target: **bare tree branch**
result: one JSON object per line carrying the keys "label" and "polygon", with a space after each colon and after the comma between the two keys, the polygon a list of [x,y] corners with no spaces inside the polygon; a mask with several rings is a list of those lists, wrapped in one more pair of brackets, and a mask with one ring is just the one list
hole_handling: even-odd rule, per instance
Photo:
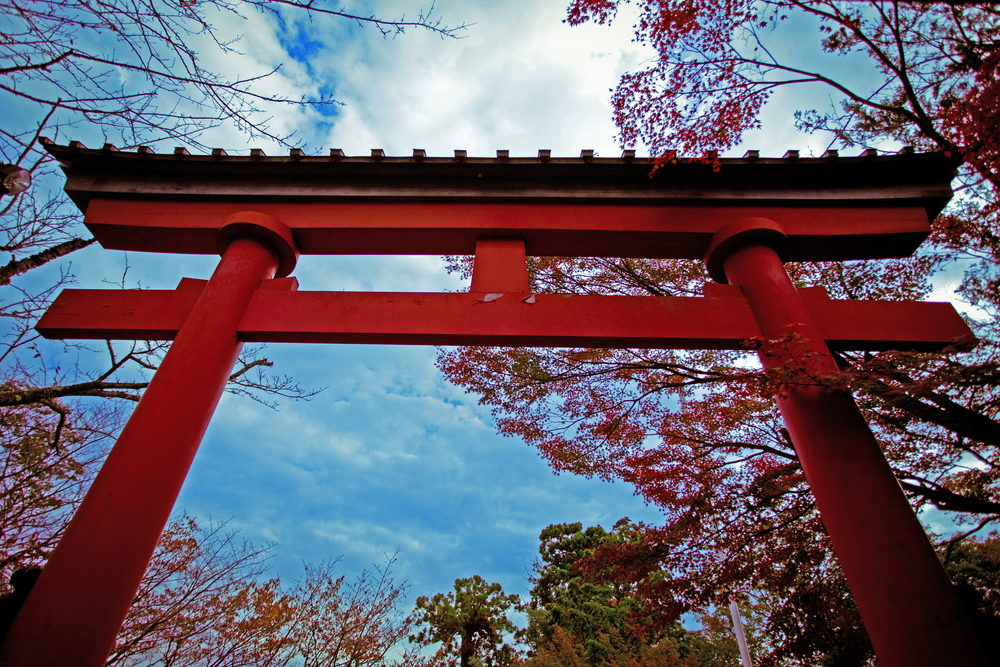
{"label": "bare tree branch", "polygon": [[89,246],[94,243],[97,239],[81,239],[77,238],[57,245],[20,260],[13,260],[6,265],[0,268],[0,285],[8,285],[12,277],[19,275],[78,250]]}

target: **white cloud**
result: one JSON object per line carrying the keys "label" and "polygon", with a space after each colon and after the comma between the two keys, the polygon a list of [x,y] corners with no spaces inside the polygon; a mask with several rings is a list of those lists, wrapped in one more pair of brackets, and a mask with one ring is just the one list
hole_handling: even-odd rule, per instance
{"label": "white cloud", "polygon": [[[572,28],[561,23],[564,7],[559,3],[464,3],[446,7],[439,2],[436,9],[450,17],[476,23],[462,40],[442,40],[430,34],[413,31],[405,37],[379,43],[356,41],[342,44],[315,68],[337,80],[337,96],[346,103],[326,137],[325,146],[343,148],[350,154],[366,154],[372,148],[384,148],[391,154],[406,154],[413,148],[425,148],[433,155],[448,155],[454,148],[464,148],[477,155],[490,155],[498,148],[510,149],[513,155],[531,155],[539,148],[549,148],[561,155],[576,155],[581,148],[596,148],[606,153],[615,151],[607,90],[615,85],[624,68],[638,60],[639,48],[622,49],[630,34],[625,21],[611,28],[595,26]],[[391,16],[393,8],[379,8]]]}

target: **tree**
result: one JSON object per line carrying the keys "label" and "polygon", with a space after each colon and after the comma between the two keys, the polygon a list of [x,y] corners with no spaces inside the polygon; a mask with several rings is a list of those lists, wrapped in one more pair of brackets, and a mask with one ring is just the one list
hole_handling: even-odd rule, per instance
{"label": "tree", "polygon": [[[77,502],[85,492],[91,471],[103,457],[107,446],[108,430],[120,422],[114,404],[94,407],[89,413],[90,419],[71,428],[58,424],[65,419],[65,414],[51,411],[48,406],[36,405],[13,408],[0,408],[0,444],[4,464],[0,471],[0,565],[0,584],[5,590],[8,577],[17,567],[39,563],[53,547],[69,518],[65,507]],[[53,433],[58,439],[58,446],[53,446]]]}
{"label": "tree", "polygon": [[[673,148],[687,155],[730,148],[739,142],[745,130],[760,127],[759,112],[778,87],[814,83],[827,86],[842,102],[825,114],[812,109],[795,114],[800,128],[805,131],[829,130],[843,147],[883,145],[888,138],[924,148],[933,147],[980,155],[972,165],[995,185],[997,174],[987,166],[996,156],[995,128],[996,106],[982,106],[995,96],[995,52],[1000,17],[993,3],[911,3],[883,2],[841,3],[830,0],[774,0],[713,3],[694,0],[641,0],[635,40],[652,45],[660,56],[646,70],[624,75],[612,99],[622,144],[633,145],[640,140],[665,159]],[[840,72],[812,72],[776,58],[768,46],[770,33],[801,39],[801,35],[779,32],[785,21],[808,25],[805,20],[818,23],[820,47],[834,55],[862,54],[882,81],[870,93],[850,87]],[[574,26],[591,20],[603,24],[613,19],[622,0],[573,0],[566,21]],[[960,135],[982,138],[959,143]]]}
{"label": "tree", "polygon": [[[713,3],[694,0],[641,0],[635,39],[651,44],[660,54],[646,70],[625,75],[613,96],[616,122],[625,147],[643,141],[663,164],[681,153],[700,155],[734,146],[746,130],[759,126],[759,111],[778,85],[827,84],[840,102],[829,111],[804,110],[795,115],[801,131],[831,133],[834,148],[892,148],[899,144],[949,151],[967,160],[960,174],[961,197],[935,223],[932,242],[913,259],[787,266],[800,286],[823,285],[835,299],[925,298],[935,271],[958,258],[971,263],[959,293],[984,314],[974,325],[983,343],[969,354],[855,353],[840,355],[843,375],[827,380],[852,389],[914,507],[942,509],[964,527],[941,542],[946,551],[1000,519],[1000,476],[996,341],[1000,287],[995,136],[997,106],[979,106],[993,99],[1000,14],[990,3],[843,3],[812,0]],[[597,584],[614,579],[635,581],[649,623],[670,626],[679,611],[724,604],[731,594],[752,595],[771,610],[764,633],[774,640],[760,664],[867,664],[871,650],[792,447],[771,399],[781,379],[751,369],[741,353],[464,348],[439,354],[439,365],[448,379],[480,394],[494,409],[499,430],[535,445],[556,470],[625,480],[664,512],[665,525],[643,527],[641,540],[599,545],[578,567]],[[700,262],[538,258],[528,262],[534,292],[695,296],[708,279]],[[812,37],[830,54],[864,58],[880,81],[870,93],[853,89],[833,72],[808,72],[774,58],[768,40],[779,36],[803,44]],[[568,22],[610,21],[621,3],[611,0],[579,0],[570,4]],[[801,30],[806,18],[818,26],[818,33]],[[796,21],[796,32],[782,32],[782,24]],[[785,346],[795,341],[776,340],[757,344]],[[654,572],[670,573],[659,581],[648,577]]]}
{"label": "tree", "polygon": [[[787,616],[772,615],[765,633],[775,637],[774,661],[790,654],[804,660],[834,645],[868,644],[792,449],[770,397],[757,394],[746,366],[736,353],[695,352],[671,355],[655,351],[605,350],[459,349],[438,358],[447,377],[481,393],[496,409],[498,428],[537,446],[557,470],[626,480],[665,512],[665,525],[643,527],[641,540],[597,547],[594,566],[580,565],[598,583],[607,582],[609,568],[614,578],[637,582],[637,595],[656,603],[643,607],[649,623],[669,627],[682,611],[724,604],[732,593],[762,594],[776,611],[788,610]],[[682,295],[703,275],[701,266],[678,263],[593,260],[562,262],[532,263],[538,278],[534,290],[555,292],[608,291],[637,294],[653,292]],[[895,466],[935,464],[934,473],[965,474],[960,452],[941,462],[912,442],[919,430],[893,449]],[[795,267],[799,278],[835,277],[840,285],[861,285],[853,296],[863,298],[872,291],[888,288],[863,281],[867,265],[851,267]],[[895,271],[895,289],[918,293],[925,271]],[[659,581],[648,576],[661,570],[672,575]]]}
{"label": "tree", "polygon": [[[57,291],[73,280],[68,271],[44,287],[11,285],[12,280],[92,244],[95,239],[80,237],[82,218],[51,178],[55,165],[40,143],[42,135],[96,130],[128,147],[165,140],[200,146],[199,135],[223,122],[240,128],[252,139],[263,138],[291,146],[292,137],[275,135],[267,126],[268,104],[310,108],[337,104],[328,94],[297,99],[260,91],[265,78],[277,75],[277,70],[234,80],[208,68],[196,45],[205,42],[222,54],[235,53],[236,43],[223,36],[213,22],[250,11],[281,21],[299,14],[308,18],[328,16],[375,27],[383,36],[401,34],[409,28],[423,28],[444,37],[456,37],[467,26],[447,27],[429,11],[410,21],[350,14],[318,3],[293,0],[255,0],[192,2],[188,0],[134,3],[47,0],[4,7],[5,37],[0,42],[0,102],[32,121],[18,128],[9,114],[0,130],[0,158],[28,170],[37,184],[19,195],[2,200],[0,211],[0,249],[13,257],[0,271],[0,286],[7,286],[0,308],[6,322],[0,381],[0,407],[41,406],[62,416],[58,423],[64,427],[69,413],[61,399],[78,396],[96,396],[135,401],[148,382],[133,375],[154,370],[164,346],[150,343],[121,346],[108,344],[108,361],[102,369],[86,371],[28,363],[41,355],[32,326]],[[252,348],[246,352],[233,379],[232,390],[260,397],[261,393],[295,398],[309,396],[286,377],[268,376],[262,370],[271,364]]]}
{"label": "tree", "polygon": [[[294,636],[297,656],[301,658],[301,667],[372,667],[385,664],[388,651],[408,636],[414,620],[403,615],[398,608],[408,590],[406,584],[395,584],[391,577],[391,569],[397,559],[395,555],[388,558],[384,566],[364,571],[351,583],[345,583],[345,576],[335,577],[333,560],[317,567],[309,566],[295,587],[294,596],[298,610]],[[401,664],[412,664],[416,657],[406,652],[401,659]]]}
{"label": "tree", "polygon": [[996,639],[1000,634],[1000,535],[993,531],[986,539],[974,541],[954,542],[949,544],[943,558],[946,567],[959,589],[961,595],[966,599],[968,607],[978,612],[974,617],[982,632],[985,636],[994,638],[995,649],[1000,650]]}
{"label": "tree", "polygon": [[375,27],[383,36],[402,34],[409,28],[422,28],[444,37],[456,37],[466,26],[447,27],[430,12],[420,12],[416,20],[389,20],[354,14],[319,3],[294,0],[254,0],[191,2],[184,0],[126,3],[111,1],[98,4],[73,0],[45,0],[35,3],[7,6],[3,13],[9,26],[0,49],[0,87],[8,104],[30,108],[38,122],[33,128],[5,129],[5,150],[15,146],[38,155],[36,143],[42,131],[57,132],[60,128],[94,124],[133,147],[143,140],[170,139],[196,145],[203,130],[223,123],[234,124],[249,135],[287,143],[290,137],[272,134],[263,108],[274,103],[313,107],[337,103],[329,94],[297,99],[260,90],[259,83],[278,70],[234,79],[209,69],[198,47],[204,44],[224,53],[234,53],[237,45],[216,26],[227,18],[244,19],[243,13],[260,13],[278,20],[293,19],[297,11],[311,19],[328,16]]}
{"label": "tree", "polygon": [[203,529],[191,518],[183,515],[171,522],[161,539],[107,663],[111,666],[132,667],[143,665],[276,667],[293,664],[309,667],[369,667],[386,664],[415,664],[411,656],[404,655],[402,663],[385,661],[387,650],[406,636],[412,623],[398,609],[408,586],[394,582],[391,573],[396,556],[389,557],[383,566],[361,572],[352,582],[335,574],[336,559],[317,566],[308,565],[295,586],[285,589],[277,578],[266,579],[268,548],[254,546],[218,524]]}
{"label": "tree", "polygon": [[192,665],[254,665],[269,666],[286,664],[294,643],[293,629],[298,609],[294,595],[282,592],[278,579],[261,580],[266,568],[267,550],[239,540],[236,534],[224,532],[224,526],[218,525],[203,529],[190,517],[182,516],[170,523],[162,536],[107,664],[127,666],[150,664]]}
{"label": "tree", "polygon": [[[583,529],[581,523],[549,525],[540,534],[540,560],[535,566],[534,586],[524,607],[528,617],[528,627],[519,632],[519,638],[530,646],[528,664],[535,667],[550,666],[659,665],[694,664],[706,667],[726,665],[737,652],[732,633],[723,634],[716,619],[701,632],[688,632],[676,621],[668,626],[651,627],[643,622],[643,613],[647,600],[635,595],[638,582],[623,580],[610,571],[601,584],[585,577],[577,567],[600,546],[627,543],[641,537],[643,528],[623,518],[609,534],[599,526]],[[646,578],[657,579],[664,575],[659,571],[650,571]]]}
{"label": "tree", "polygon": [[499,584],[487,582],[476,574],[472,578],[456,579],[453,592],[436,594],[431,598],[422,595],[416,602],[415,625],[422,628],[408,639],[412,642],[425,646],[440,642],[441,646],[434,658],[450,665],[470,666],[501,667],[512,664],[514,649],[503,641],[505,633],[512,633],[516,630],[505,613],[519,602],[517,595],[506,595]]}
{"label": "tree", "polygon": [[[599,526],[582,529],[582,523],[549,525],[540,534],[540,560],[535,566],[534,585],[525,608],[528,615],[528,626],[521,632],[521,639],[533,647],[534,655],[565,651],[567,646],[575,646],[578,657],[585,665],[601,666],[613,652],[612,640],[619,644],[629,640],[637,646],[643,642],[642,633],[636,633],[631,624],[641,605],[631,594],[631,582],[616,581],[600,584],[585,580],[575,569],[576,564],[603,542],[615,542],[615,536],[610,535]],[[615,529],[627,526],[627,522],[619,522]]]}

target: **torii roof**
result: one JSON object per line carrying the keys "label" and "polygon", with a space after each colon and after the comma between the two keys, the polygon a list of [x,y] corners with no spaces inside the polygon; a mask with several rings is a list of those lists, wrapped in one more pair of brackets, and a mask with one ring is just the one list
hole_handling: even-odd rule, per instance
{"label": "torii roof", "polygon": [[[883,155],[800,157],[791,151],[781,158],[762,158],[752,151],[742,158],[719,158],[716,171],[702,159],[679,158],[651,172],[655,161],[627,151],[619,158],[596,157],[591,150],[573,158],[551,157],[547,150],[534,157],[512,157],[500,150],[495,157],[468,157],[463,150],[447,157],[434,157],[416,149],[412,156],[391,157],[376,149],[368,156],[350,157],[335,149],[325,156],[307,156],[297,149],[277,158],[252,149],[249,155],[229,155],[218,149],[207,155],[192,155],[183,149],[164,155],[143,147],[133,152],[114,148],[90,149],[75,141],[63,147],[46,140],[45,149],[60,161],[67,176],[66,192],[87,215],[86,224],[105,247],[166,252],[214,253],[214,223],[197,223],[190,207],[215,215],[250,208],[277,216],[292,228],[304,254],[472,254],[476,238],[488,236],[524,237],[528,255],[700,257],[720,220],[758,215],[776,219],[790,237],[789,260],[835,260],[908,255],[928,235],[929,221],[950,201],[957,160],[940,153]],[[147,219],[151,203],[185,212],[168,225],[184,227],[185,240],[165,231],[166,222]],[[126,210],[137,214],[131,221],[113,219],[90,204],[115,202],[119,219]],[[492,213],[477,219],[469,205]]]}

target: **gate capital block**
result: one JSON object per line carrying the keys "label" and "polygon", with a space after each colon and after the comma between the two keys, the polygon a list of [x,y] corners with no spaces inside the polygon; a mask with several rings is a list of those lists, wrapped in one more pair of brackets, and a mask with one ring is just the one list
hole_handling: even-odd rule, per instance
{"label": "gate capital block", "polygon": [[718,283],[730,284],[722,267],[726,258],[734,249],[753,243],[758,243],[774,249],[784,262],[787,255],[788,238],[778,222],[762,217],[748,217],[729,223],[717,231],[713,236],[705,253],[704,260],[710,277]]}
{"label": "gate capital block", "polygon": [[279,264],[275,277],[284,278],[291,274],[295,267],[300,253],[297,243],[289,227],[268,214],[255,211],[241,211],[228,216],[216,235],[216,246],[220,255],[224,254],[231,242],[238,238],[251,238],[265,243],[275,251],[279,258]]}

